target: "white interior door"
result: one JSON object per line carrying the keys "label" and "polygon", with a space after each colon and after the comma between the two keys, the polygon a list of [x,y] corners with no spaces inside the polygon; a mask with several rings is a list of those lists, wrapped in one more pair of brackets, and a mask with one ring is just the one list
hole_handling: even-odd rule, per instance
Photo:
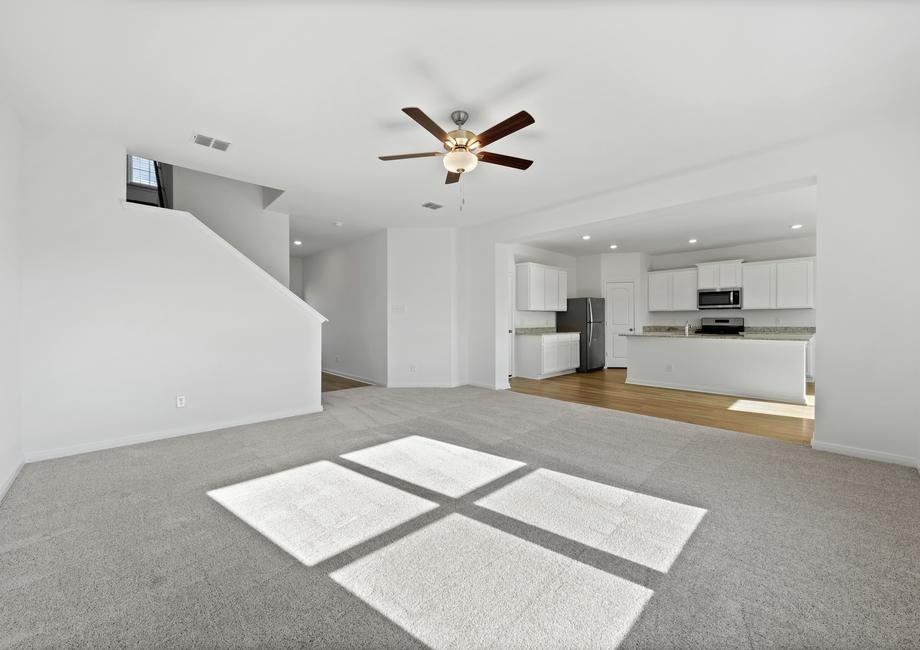
{"label": "white interior door", "polygon": [[606,367],[627,367],[628,338],[619,335],[634,332],[635,327],[634,284],[630,282],[609,282],[606,286],[606,331],[607,335],[606,348]]}

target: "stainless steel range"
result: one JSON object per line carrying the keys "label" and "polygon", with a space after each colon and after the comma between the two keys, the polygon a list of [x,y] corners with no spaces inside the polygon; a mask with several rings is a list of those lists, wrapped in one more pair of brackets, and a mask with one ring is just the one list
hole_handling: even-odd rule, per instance
{"label": "stainless steel range", "polygon": [[741,335],[744,331],[744,318],[701,318],[701,327],[695,331],[696,334],[727,335]]}

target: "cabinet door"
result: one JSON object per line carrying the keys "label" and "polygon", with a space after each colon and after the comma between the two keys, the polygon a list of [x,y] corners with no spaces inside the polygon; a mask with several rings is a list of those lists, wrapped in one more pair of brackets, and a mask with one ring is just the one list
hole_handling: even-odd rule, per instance
{"label": "cabinet door", "polygon": [[548,311],[556,310],[558,298],[558,286],[559,274],[557,269],[543,268],[545,278],[544,283],[544,309]]}
{"label": "cabinet door", "polygon": [[716,262],[712,264],[702,264],[697,266],[698,274],[698,289],[718,289],[719,277],[719,266]]}
{"label": "cabinet door", "polygon": [[672,301],[672,309],[675,311],[695,311],[698,309],[697,294],[697,270],[695,269],[686,269],[673,272]]}
{"label": "cabinet door", "polygon": [[771,263],[763,264],[744,264],[742,268],[742,309],[748,310],[755,309],[776,309],[775,294],[775,285],[776,265]]}
{"label": "cabinet door", "polygon": [[781,309],[786,308],[814,308],[814,293],[813,260],[791,260],[776,262],[776,307]]}
{"label": "cabinet door", "polygon": [[573,334],[569,347],[569,362],[567,365],[568,368],[577,368],[580,364],[580,336],[577,334]]}
{"label": "cabinet door", "polygon": [[557,357],[556,370],[559,371],[564,370],[568,368],[569,354],[569,341],[570,337],[566,335],[561,335],[557,337]]}
{"label": "cabinet door", "polygon": [[530,310],[542,311],[545,310],[545,278],[544,267],[537,265],[529,265],[528,270],[530,281]]}
{"label": "cabinet door", "polygon": [[648,307],[649,311],[670,311],[672,308],[672,288],[673,274],[669,272],[648,273]]}
{"label": "cabinet door", "polygon": [[742,285],[742,262],[728,262],[726,263],[719,263],[718,267],[719,273],[719,284],[718,288],[725,289],[740,288]]}
{"label": "cabinet door", "polygon": [[558,271],[558,297],[556,311],[567,311],[567,299],[568,295],[567,290],[567,271]]}
{"label": "cabinet door", "polygon": [[555,372],[557,363],[557,354],[558,344],[554,337],[550,336],[542,336],[542,374]]}

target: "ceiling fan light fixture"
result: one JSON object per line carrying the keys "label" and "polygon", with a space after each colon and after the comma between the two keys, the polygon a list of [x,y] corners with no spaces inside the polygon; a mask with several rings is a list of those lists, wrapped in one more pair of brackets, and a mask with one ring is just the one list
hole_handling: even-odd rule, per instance
{"label": "ceiling fan light fixture", "polygon": [[442,157],[444,166],[448,172],[457,173],[467,173],[473,170],[477,165],[479,161],[476,155],[465,149],[461,148],[457,148],[449,152]]}

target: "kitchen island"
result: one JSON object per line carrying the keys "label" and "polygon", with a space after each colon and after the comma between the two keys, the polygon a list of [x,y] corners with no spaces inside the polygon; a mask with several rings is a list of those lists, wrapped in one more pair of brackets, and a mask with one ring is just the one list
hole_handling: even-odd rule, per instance
{"label": "kitchen island", "polygon": [[621,335],[629,338],[626,383],[802,404],[806,404],[806,347],[814,333],[760,333],[715,335],[666,332],[647,332]]}

